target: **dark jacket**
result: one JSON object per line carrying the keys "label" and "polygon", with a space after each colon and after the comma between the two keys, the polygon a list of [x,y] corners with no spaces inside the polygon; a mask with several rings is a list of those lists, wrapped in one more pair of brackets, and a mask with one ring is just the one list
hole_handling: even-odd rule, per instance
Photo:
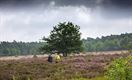
{"label": "dark jacket", "polygon": [[48,62],[53,62],[53,58],[52,55],[49,55],[48,58]]}

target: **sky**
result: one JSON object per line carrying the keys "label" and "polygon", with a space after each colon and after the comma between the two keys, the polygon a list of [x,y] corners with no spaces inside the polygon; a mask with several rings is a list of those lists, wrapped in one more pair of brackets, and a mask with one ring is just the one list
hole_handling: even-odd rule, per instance
{"label": "sky", "polygon": [[82,34],[82,38],[92,37],[93,38],[104,36],[111,35],[111,34],[116,35],[123,33],[132,33],[132,0],[0,0],[0,41],[14,41],[12,40],[28,42],[35,41],[41,41],[42,37],[44,36],[48,37],[50,33],[51,30],[53,30],[53,26],[57,25],[60,22],[67,22],[69,21],[74,23],[75,24],[80,26],[80,31]]}

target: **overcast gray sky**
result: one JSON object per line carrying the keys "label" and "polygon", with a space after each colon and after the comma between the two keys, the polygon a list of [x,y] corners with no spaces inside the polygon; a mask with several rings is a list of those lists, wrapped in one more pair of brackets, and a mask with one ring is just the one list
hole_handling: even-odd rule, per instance
{"label": "overcast gray sky", "polygon": [[14,41],[12,40],[20,41],[24,41],[28,42],[33,41],[39,41],[44,36],[48,36],[53,27],[54,26],[58,24],[60,22],[69,21],[80,26],[80,30],[82,34],[82,38],[92,37],[93,38],[109,35],[113,34],[130,33],[132,32],[132,0],[0,0],[0,41]]}

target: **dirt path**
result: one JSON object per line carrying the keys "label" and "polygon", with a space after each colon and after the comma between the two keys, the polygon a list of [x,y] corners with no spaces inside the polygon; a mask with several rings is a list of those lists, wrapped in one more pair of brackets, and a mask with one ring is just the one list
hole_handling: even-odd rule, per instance
{"label": "dirt path", "polygon": [[[0,57],[0,60],[15,60],[24,59],[33,58],[33,55],[28,55],[24,56],[10,56]],[[37,57],[47,57],[49,55],[44,54],[46,55],[37,55]]]}

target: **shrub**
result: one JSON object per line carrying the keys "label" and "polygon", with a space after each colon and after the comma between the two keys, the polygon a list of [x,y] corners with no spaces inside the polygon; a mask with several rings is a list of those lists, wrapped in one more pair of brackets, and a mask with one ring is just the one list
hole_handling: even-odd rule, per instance
{"label": "shrub", "polygon": [[109,80],[132,80],[132,62],[131,64],[132,60],[132,56],[130,56],[126,58],[121,58],[115,59],[114,61],[110,62],[112,63],[108,66],[106,74],[106,78]]}

